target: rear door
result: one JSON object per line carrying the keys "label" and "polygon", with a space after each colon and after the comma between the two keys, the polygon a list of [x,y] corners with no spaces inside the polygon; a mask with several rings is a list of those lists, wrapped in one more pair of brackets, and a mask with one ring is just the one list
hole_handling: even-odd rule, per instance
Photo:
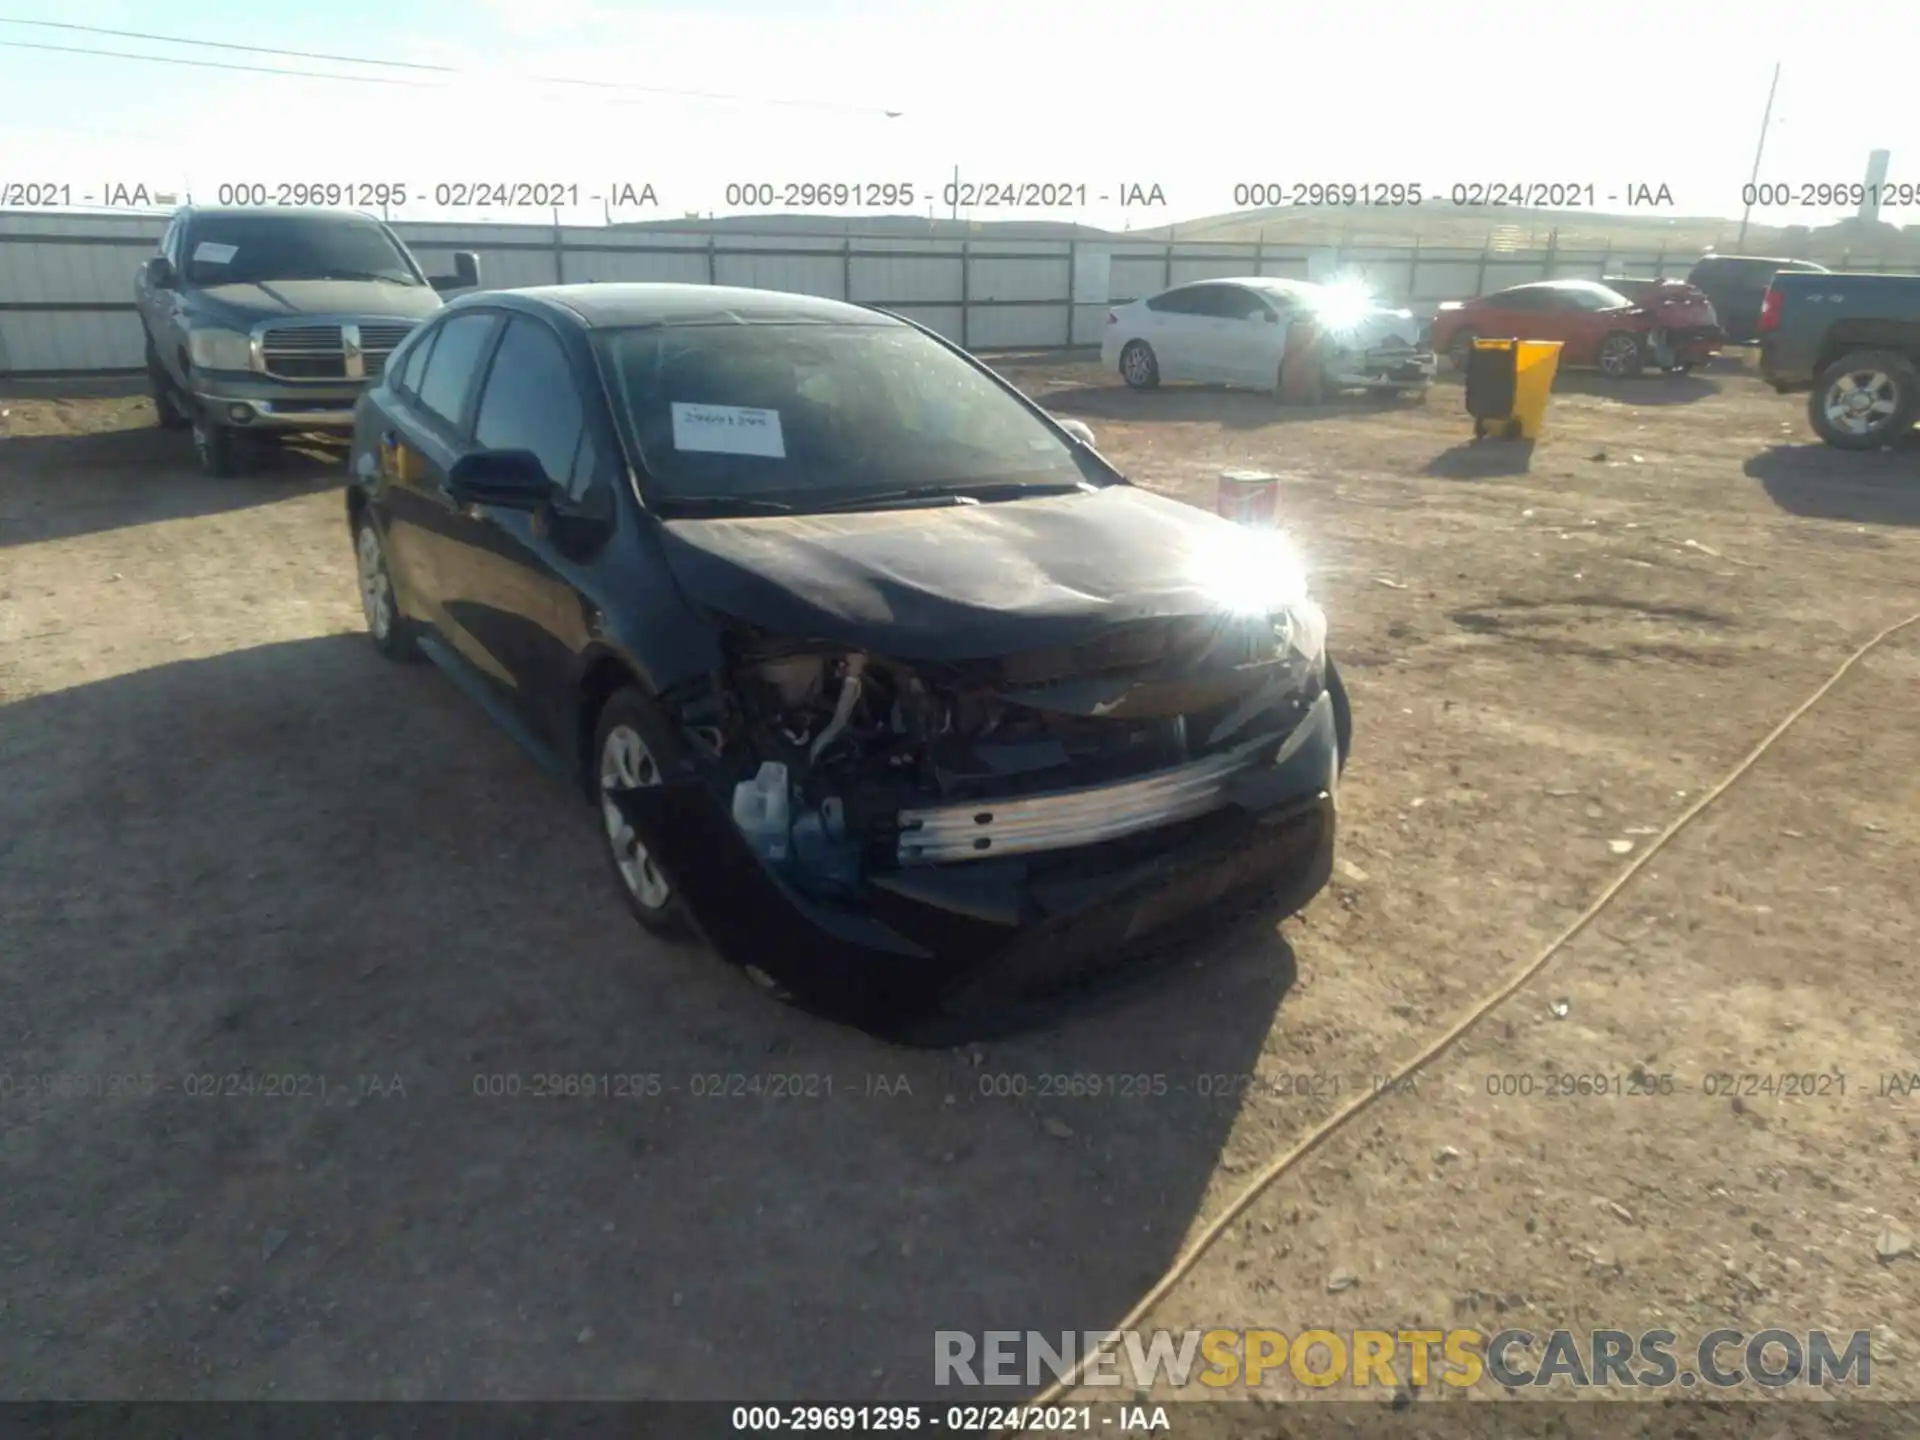
{"label": "rear door", "polygon": [[536,454],[556,488],[553,507],[537,513],[479,505],[455,512],[450,528],[455,544],[446,555],[444,609],[485,658],[481,667],[508,689],[520,718],[550,747],[564,748],[572,660],[587,645],[587,605],[579,582],[611,533],[613,463],[619,453],[584,354],[575,357],[558,331],[536,316],[510,315],[488,365],[474,413],[470,445],[478,450],[523,450]]}
{"label": "rear door", "polygon": [[1211,319],[1203,286],[1189,284],[1149,298],[1145,303],[1146,313],[1143,336],[1154,352],[1162,379],[1169,382],[1203,380],[1201,353],[1204,344],[1205,322]]}
{"label": "rear door", "polygon": [[452,648],[499,683],[508,678],[488,669],[483,652],[448,608],[465,523],[446,489],[446,475],[465,447],[480,378],[502,318],[495,310],[462,308],[433,321],[420,346],[403,357],[399,386],[389,388],[390,401],[379,413],[380,432],[371,438],[377,454],[390,566],[414,613]]}

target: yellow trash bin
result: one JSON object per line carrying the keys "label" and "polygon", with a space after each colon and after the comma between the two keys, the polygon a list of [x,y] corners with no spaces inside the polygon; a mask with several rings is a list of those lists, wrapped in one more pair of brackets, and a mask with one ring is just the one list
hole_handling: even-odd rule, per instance
{"label": "yellow trash bin", "polygon": [[1562,346],[1560,342],[1475,338],[1467,372],[1466,407],[1475,420],[1476,438],[1490,435],[1535,440],[1540,436]]}

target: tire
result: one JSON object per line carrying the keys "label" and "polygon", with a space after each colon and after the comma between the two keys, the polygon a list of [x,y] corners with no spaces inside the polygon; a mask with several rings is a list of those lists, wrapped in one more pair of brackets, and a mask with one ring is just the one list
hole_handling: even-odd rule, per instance
{"label": "tire", "polygon": [[146,347],[146,366],[150,394],[159,427],[168,430],[188,429],[192,423],[192,417],[179,401],[177,390],[165,369],[154,346],[149,338]]}
{"label": "tire", "polygon": [[218,425],[204,414],[196,414],[191,421],[193,438],[203,473],[214,478],[229,478],[243,473],[246,468],[243,442],[230,427]]}
{"label": "tire", "polygon": [[1152,390],[1160,385],[1160,376],[1156,357],[1150,346],[1144,341],[1135,340],[1124,346],[1119,359],[1119,373],[1129,386],[1137,390]]}
{"label": "tire", "polygon": [[1637,377],[1645,370],[1646,360],[1643,343],[1639,337],[1629,332],[1617,331],[1609,334],[1602,341],[1596,353],[1596,363],[1601,373],[1611,379],[1627,379]]}
{"label": "tire", "polygon": [[1339,751],[1338,762],[1339,771],[1343,774],[1351,751],[1353,731],[1351,703],[1342,678],[1332,659],[1328,657],[1325,669],[1325,686],[1332,699],[1337,742]]}
{"label": "tire", "polygon": [[423,658],[417,644],[417,633],[413,622],[401,613],[381,537],[377,527],[370,518],[362,516],[353,528],[356,570],[369,637],[383,656],[398,663],[413,663]]}
{"label": "tire", "polygon": [[1478,337],[1476,333],[1470,329],[1463,329],[1455,334],[1449,344],[1447,353],[1450,365],[1459,374],[1466,375],[1473,347],[1473,343]]}
{"label": "tire", "polygon": [[1868,451],[1888,447],[1903,437],[1920,416],[1920,370],[1900,353],[1881,350],[1861,350],[1845,354],[1822,372],[1808,401],[1809,422],[1824,443],[1843,450]]}
{"label": "tire", "polygon": [[596,723],[593,756],[601,834],[609,865],[629,911],[642,926],[656,934],[677,939],[687,938],[693,932],[687,909],[606,794],[610,789],[631,788],[659,783],[661,768],[656,756],[665,729],[651,700],[638,688],[629,686],[616,691],[604,704]]}

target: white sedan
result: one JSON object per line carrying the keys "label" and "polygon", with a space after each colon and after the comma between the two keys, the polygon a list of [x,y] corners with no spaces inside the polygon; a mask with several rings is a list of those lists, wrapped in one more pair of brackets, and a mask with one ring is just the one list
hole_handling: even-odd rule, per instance
{"label": "white sedan", "polygon": [[1295,318],[1311,315],[1323,330],[1324,389],[1423,391],[1435,377],[1435,359],[1410,311],[1377,305],[1362,287],[1269,277],[1234,277],[1187,283],[1110,310],[1102,344],[1102,363],[1136,389],[1151,389],[1165,382],[1197,382],[1277,389],[1289,331]]}

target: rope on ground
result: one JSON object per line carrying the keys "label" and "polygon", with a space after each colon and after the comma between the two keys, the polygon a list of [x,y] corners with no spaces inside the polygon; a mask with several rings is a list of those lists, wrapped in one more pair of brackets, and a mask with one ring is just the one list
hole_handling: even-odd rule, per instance
{"label": "rope on ground", "polygon": [[1683,812],[1533,959],[1476,1004],[1392,1075],[1389,1081],[1364,1091],[1257,1173],[1097,1347],[1082,1357],[1072,1370],[1029,1403],[1041,1406],[1054,1404],[1077,1387],[1095,1359],[1109,1352],[1188,1276],[1208,1250],[1261,1195],[1305,1157],[1386,1094],[1439,1058],[1476,1024],[1538,975],[1555,955],[1584,930],[1668,843],[1734,786],[1802,718],[1844,678],[1858,662],[1896,634],[1920,622],[1920,612],[1886,627],[1854,651],[1825,682],[1800,703],[1720,781]]}

